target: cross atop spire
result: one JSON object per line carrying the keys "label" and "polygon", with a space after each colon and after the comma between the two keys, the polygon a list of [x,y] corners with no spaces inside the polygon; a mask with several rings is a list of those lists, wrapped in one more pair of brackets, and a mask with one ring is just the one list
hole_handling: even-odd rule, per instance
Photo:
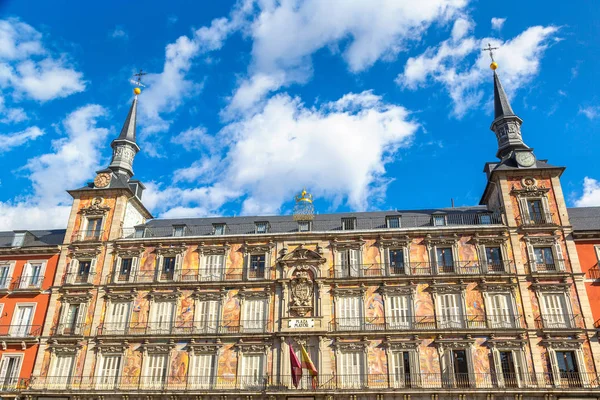
{"label": "cross atop spire", "polygon": [[493,55],[493,50],[497,50],[499,48],[497,47],[492,47],[490,43],[488,43],[488,47],[487,48],[483,48],[482,51],[488,51],[492,62],[495,62]]}

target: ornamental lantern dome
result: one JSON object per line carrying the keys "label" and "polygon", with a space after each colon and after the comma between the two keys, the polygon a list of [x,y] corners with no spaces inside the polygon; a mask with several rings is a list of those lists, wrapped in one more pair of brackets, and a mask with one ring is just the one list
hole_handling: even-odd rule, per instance
{"label": "ornamental lantern dome", "polygon": [[311,221],[314,217],[314,213],[313,196],[306,191],[304,188],[301,193],[295,197],[296,205],[295,203],[293,215],[295,221]]}

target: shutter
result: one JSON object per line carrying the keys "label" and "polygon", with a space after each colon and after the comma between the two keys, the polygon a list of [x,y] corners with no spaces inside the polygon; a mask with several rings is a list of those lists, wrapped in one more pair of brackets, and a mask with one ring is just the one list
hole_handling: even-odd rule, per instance
{"label": "shutter", "polygon": [[421,375],[420,371],[420,367],[419,352],[417,351],[410,351],[409,354],[410,372],[410,376],[411,384],[419,387]]}
{"label": "shutter", "polygon": [[336,259],[337,261],[335,265],[335,277],[344,277],[343,273],[344,273],[345,268],[344,267],[344,251],[337,251],[336,254]]}
{"label": "shutter", "polygon": [[500,353],[498,349],[494,347],[492,350],[492,356],[494,364],[495,374],[497,382],[499,387],[504,387],[505,385],[504,377],[501,362],[501,358]]}
{"label": "shutter", "polygon": [[355,277],[360,276],[360,271],[361,267],[359,263],[359,250],[350,249],[349,252],[350,276],[351,276]]}
{"label": "shutter", "polygon": [[0,362],[0,379],[2,379],[2,382],[7,382],[7,375],[10,358],[11,357],[3,356]]}
{"label": "shutter", "polygon": [[520,350],[512,350],[511,352],[513,363],[515,367],[515,379],[518,387],[522,387],[522,385],[523,367],[521,363]]}
{"label": "shutter", "polygon": [[392,268],[391,265],[389,253],[390,249],[388,248],[384,248],[382,251],[383,256],[383,260],[382,260],[387,271],[388,271],[388,275],[393,275],[394,273]]}
{"label": "shutter", "polygon": [[471,346],[467,346],[465,350],[465,352],[467,360],[468,380],[470,387],[474,387],[475,385],[475,381],[476,379],[474,370],[473,359],[472,347]]}
{"label": "shutter", "polygon": [[[61,305],[59,316],[59,323],[57,331],[58,335],[62,334],[66,323],[67,317],[67,312],[69,305],[70,304],[66,303],[62,302]],[[1,315],[1,310],[0,313]]]}
{"label": "shutter", "polygon": [[118,278],[120,274],[121,270],[122,257],[118,256],[116,258],[114,274],[113,282],[118,282]]}
{"label": "shutter", "polygon": [[131,267],[129,275],[129,282],[133,282],[136,279],[139,260],[139,258],[137,257],[133,257],[131,261]]}
{"label": "shutter", "polygon": [[394,380],[397,386],[395,387],[405,387],[406,383],[405,380],[405,376],[406,372],[404,371],[404,367],[403,352],[394,352],[392,357],[393,361]]}
{"label": "shutter", "polygon": [[445,349],[441,357],[442,365],[442,386],[453,386],[455,381],[453,364],[452,355],[452,350]]}
{"label": "shutter", "polygon": [[96,272],[97,259],[96,257],[90,260],[90,268],[87,283],[90,283],[94,281],[95,274]]}
{"label": "shutter", "polygon": [[130,303],[118,302],[120,303],[112,303],[112,314],[110,318],[111,325],[109,329],[116,331],[118,333],[125,333],[127,330],[127,322],[129,314]]}
{"label": "shutter", "polygon": [[544,221],[547,223],[553,223],[552,218],[550,214],[550,209],[549,205],[548,198],[544,196],[544,197],[541,198],[542,208],[542,221]]}
{"label": "shutter", "polygon": [[264,274],[264,278],[266,279],[270,279],[270,273],[271,267],[270,269],[271,263],[271,251],[270,249],[266,252],[265,257]]}
{"label": "shutter", "polygon": [[580,348],[575,351],[575,355],[577,364],[577,369],[579,372],[580,379],[583,385],[583,387],[588,387],[589,381],[588,382],[588,377],[586,371],[586,366],[584,358],[583,352]]}
{"label": "shutter", "polygon": [[537,268],[536,267],[536,259],[533,246],[529,243],[527,243],[526,246],[529,259],[530,268],[531,272],[535,272]]}
{"label": "shutter", "polygon": [[565,271],[565,261],[562,249],[560,242],[556,242],[554,246],[556,254],[556,258],[555,263],[557,267],[558,271]]}
{"label": "shutter", "polygon": [[554,349],[549,348],[548,351],[548,356],[549,356],[552,373],[554,384],[557,388],[561,386],[561,379],[560,372],[557,361],[556,356]]}
{"label": "shutter", "polygon": [[[40,287],[41,288],[44,282],[45,273],[46,269],[47,263],[46,261],[43,261],[40,268],[38,282],[38,287]],[[49,284],[52,285],[52,283]]]}
{"label": "shutter", "polygon": [[528,206],[527,202],[525,198],[519,198],[520,209],[522,222],[524,224],[528,224],[530,223],[530,219]]}
{"label": "shutter", "polygon": [[406,329],[410,328],[410,323],[409,296],[393,296],[389,298],[390,300],[390,310],[392,322],[394,328],[399,328]]}
{"label": "shutter", "polygon": [[524,352],[521,350],[517,350],[514,352],[517,357],[517,361],[519,365],[519,370],[520,374],[519,379],[520,381],[523,385],[528,387],[530,383],[530,378],[528,370],[527,361]]}
{"label": "shutter", "polygon": [[87,312],[87,304],[85,303],[80,303],[78,308],[78,312],[77,319],[75,323],[75,333],[77,334],[81,334],[85,323],[85,319]]}
{"label": "shutter", "polygon": [[175,257],[175,264],[173,274],[173,280],[178,281],[182,270],[183,264],[183,258],[181,254],[177,254]]}
{"label": "shutter", "polygon": [[404,273],[408,275],[411,275],[411,271],[409,257],[410,257],[409,250],[410,252],[410,247],[406,246],[408,247],[403,248],[403,255],[404,269]]}
{"label": "shutter", "polygon": [[32,270],[30,262],[26,262],[24,266],[23,271],[24,271],[21,277],[19,287],[22,288],[27,288],[32,280]]}

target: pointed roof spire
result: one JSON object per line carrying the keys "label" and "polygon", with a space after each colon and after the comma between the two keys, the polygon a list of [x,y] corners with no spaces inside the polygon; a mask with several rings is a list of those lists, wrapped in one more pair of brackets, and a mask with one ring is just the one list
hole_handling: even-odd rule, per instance
{"label": "pointed roof spire", "polygon": [[494,77],[494,101],[495,119],[506,116],[515,116],[507,96],[503,88],[495,68],[493,73]]}
{"label": "pointed roof spire", "polygon": [[136,142],[136,121],[138,94],[141,92],[138,88],[134,89],[135,96],[124,124],[118,137],[111,142],[111,146],[113,149],[113,156],[110,164],[108,168],[119,174],[123,175],[129,180],[133,175],[133,159],[140,149]]}
{"label": "pointed roof spire", "polygon": [[137,110],[137,106],[138,96],[136,95],[133,101],[127,116],[120,133],[117,139],[113,140],[111,144],[112,148],[119,142],[126,141],[134,145],[139,148],[136,142],[136,128]]}

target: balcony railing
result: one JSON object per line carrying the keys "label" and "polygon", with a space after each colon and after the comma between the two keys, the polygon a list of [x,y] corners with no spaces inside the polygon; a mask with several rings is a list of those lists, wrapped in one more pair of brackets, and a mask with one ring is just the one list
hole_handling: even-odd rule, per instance
{"label": "balcony railing", "polygon": [[64,284],[75,285],[93,284],[96,273],[66,273],[64,280]]}
{"label": "balcony railing", "polygon": [[41,335],[41,325],[0,325],[0,341],[7,337],[12,338],[23,338],[39,336]]}
{"label": "balcony railing", "polygon": [[65,323],[63,324],[59,324],[52,329],[51,335],[62,335],[66,336],[75,335],[83,335],[84,329],[86,325],[85,323]]}
{"label": "balcony railing", "polygon": [[555,221],[554,223],[553,213],[539,212],[541,213],[532,213],[528,216],[521,216],[516,218],[517,224],[523,226],[539,226],[556,225]]}
{"label": "balcony railing", "polygon": [[103,323],[97,329],[97,335],[102,336],[167,335],[185,335],[208,334],[229,334],[252,333],[264,333],[272,331],[270,322],[263,320],[249,320],[233,321],[211,320],[209,321],[188,321],[181,323],[147,322],[127,324],[111,323]]}
{"label": "balcony railing", "polygon": [[407,330],[430,330],[437,329],[442,330],[465,329],[517,329],[521,328],[521,316],[514,317],[512,315],[488,317],[488,319],[481,315],[446,315],[437,317],[431,316],[424,316],[397,318],[384,317],[364,318],[336,318],[329,323],[329,331],[384,331]]}
{"label": "balcony railing", "polygon": [[201,269],[185,269],[165,274],[158,274],[154,271],[139,271],[135,273],[123,274],[114,275],[107,277],[107,284],[145,283],[166,282],[211,282],[232,281],[255,280],[261,280],[266,279],[264,270],[258,273],[254,270],[239,268],[230,268],[220,271]]}
{"label": "balcony railing", "polygon": [[73,232],[71,238],[71,242],[92,242],[99,241],[102,239],[104,231],[102,230],[77,230]]}
{"label": "balcony railing", "polygon": [[44,279],[44,277],[40,275],[33,275],[29,276],[27,275],[23,275],[16,278],[11,282],[10,286],[10,290],[17,291],[37,291],[41,290]]}
{"label": "balcony railing", "polygon": [[[485,212],[473,212],[469,213],[458,213],[440,214],[434,219],[433,215],[402,216],[400,222],[401,228],[424,228],[428,227],[441,228],[448,226],[476,226],[503,225],[502,214]],[[177,231],[171,226],[150,226],[135,228],[123,228],[122,233],[123,238],[179,237],[184,236],[215,236],[215,231],[212,225],[187,225],[183,231]],[[243,235],[256,235],[256,227],[254,223],[227,224],[222,236]],[[378,221],[371,218],[356,218],[355,230],[389,230],[384,220]],[[298,222],[291,221],[271,221],[269,232],[278,233],[293,233],[299,231]],[[338,224],[333,224],[329,221],[313,221],[311,232],[343,231],[341,219]]]}
{"label": "balcony railing", "polygon": [[555,260],[551,262],[545,263],[537,263],[539,262],[534,263],[534,270],[531,272],[544,273],[548,273],[565,272],[565,260],[559,259],[560,260]]}
{"label": "balcony railing", "polygon": [[184,392],[229,391],[233,390],[274,393],[285,392],[295,393],[302,392],[320,392],[343,391],[354,393],[358,390],[395,391],[399,389],[420,391],[437,389],[441,392],[451,390],[459,392],[465,389],[474,390],[480,389],[486,391],[497,388],[504,390],[512,389],[516,392],[525,392],[552,388],[569,389],[569,391],[581,391],[599,388],[597,375],[593,373],[563,372],[560,377],[554,378],[552,374],[542,373],[505,373],[499,374],[491,373],[408,373],[400,375],[392,374],[355,374],[319,375],[313,380],[308,374],[304,375],[297,388],[293,385],[291,376],[275,377],[264,374],[248,376],[129,376],[77,377],[53,376],[32,378],[29,390],[36,391],[121,391],[134,393],[163,391]]}
{"label": "balcony railing", "polygon": [[30,385],[30,379],[20,378],[5,378],[1,384],[0,382],[0,392],[14,392],[23,390],[27,389]]}
{"label": "balcony railing", "polygon": [[594,267],[587,270],[586,274],[586,278],[589,279],[593,279],[595,280],[600,279],[600,270],[598,267]]}
{"label": "balcony railing", "polygon": [[563,314],[546,314],[538,316],[535,320],[536,328],[539,329],[584,329],[582,316],[581,315]]}
{"label": "balcony railing", "polygon": [[386,263],[352,264],[334,265],[332,273],[334,278],[365,277],[380,277],[385,276],[389,277],[400,276],[422,276],[455,274],[456,275],[479,275],[490,274],[511,273],[513,270],[512,265],[512,261],[500,261],[496,262],[478,261],[457,261],[455,262],[446,264],[433,262],[415,262],[392,264]]}

